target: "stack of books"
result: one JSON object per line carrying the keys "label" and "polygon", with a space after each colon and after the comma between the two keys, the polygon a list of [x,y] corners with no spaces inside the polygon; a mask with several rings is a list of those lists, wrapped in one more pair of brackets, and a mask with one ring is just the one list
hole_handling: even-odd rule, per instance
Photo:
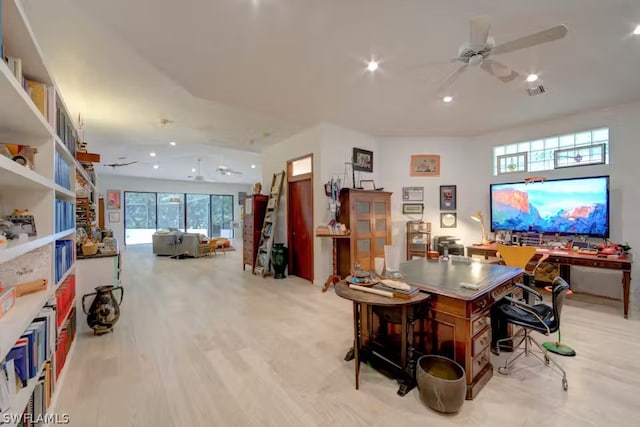
{"label": "stack of books", "polygon": [[400,298],[409,299],[413,297],[419,293],[419,289],[415,287],[411,286],[408,290],[394,288],[387,286],[382,283],[378,283],[374,285],[371,288],[379,290],[393,293],[394,298]]}

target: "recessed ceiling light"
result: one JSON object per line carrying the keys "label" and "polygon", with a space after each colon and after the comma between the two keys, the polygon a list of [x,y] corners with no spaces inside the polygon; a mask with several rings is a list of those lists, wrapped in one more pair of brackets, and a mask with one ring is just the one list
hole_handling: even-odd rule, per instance
{"label": "recessed ceiling light", "polygon": [[531,73],[533,74],[529,74],[526,79],[528,83],[529,82],[534,82],[538,80],[538,76],[539,75]]}
{"label": "recessed ceiling light", "polygon": [[633,32],[634,35],[640,35],[640,25],[636,26]]}
{"label": "recessed ceiling light", "polygon": [[452,96],[444,96],[442,99],[443,102],[448,103],[452,102],[453,98]]}
{"label": "recessed ceiling light", "polygon": [[156,155],[156,153],[155,152],[151,152],[149,155],[152,157],[155,157]]}
{"label": "recessed ceiling light", "polygon": [[159,167],[159,165],[155,164],[157,165],[153,165],[154,170],[155,169],[158,169]]}
{"label": "recessed ceiling light", "polygon": [[373,59],[369,61],[367,65],[367,69],[368,71],[373,73],[374,72],[379,68],[379,63]]}
{"label": "recessed ceiling light", "polygon": [[192,168],[191,171],[192,172],[196,172],[196,168]]}
{"label": "recessed ceiling light", "polygon": [[176,146],[176,142],[172,141],[170,143],[169,141],[170,146]]}
{"label": "recessed ceiling light", "polygon": [[255,169],[256,167],[255,163],[254,165],[253,163],[251,166],[252,169]]}

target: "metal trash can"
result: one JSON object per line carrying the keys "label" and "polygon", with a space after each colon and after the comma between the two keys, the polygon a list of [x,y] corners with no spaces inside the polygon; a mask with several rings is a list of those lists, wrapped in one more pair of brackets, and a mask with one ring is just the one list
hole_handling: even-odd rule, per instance
{"label": "metal trash can", "polygon": [[465,372],[463,367],[455,361],[443,356],[435,355],[427,355],[419,358],[417,364],[416,374],[420,397],[423,402],[434,410],[443,413],[455,413],[459,411],[466,397],[466,387]]}

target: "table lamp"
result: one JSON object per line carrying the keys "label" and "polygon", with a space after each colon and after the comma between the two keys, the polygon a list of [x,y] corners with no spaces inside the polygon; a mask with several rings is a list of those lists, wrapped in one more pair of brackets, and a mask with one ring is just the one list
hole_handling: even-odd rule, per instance
{"label": "table lamp", "polygon": [[483,217],[482,213],[479,209],[478,211],[474,213],[471,217],[474,221],[480,222],[482,231],[482,245],[486,245],[490,243],[487,235]]}

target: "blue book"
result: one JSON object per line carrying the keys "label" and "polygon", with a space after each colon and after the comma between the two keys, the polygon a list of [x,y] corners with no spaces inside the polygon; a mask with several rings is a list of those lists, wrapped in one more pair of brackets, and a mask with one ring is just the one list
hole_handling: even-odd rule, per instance
{"label": "blue book", "polygon": [[27,329],[21,338],[26,338],[28,341],[27,347],[28,353],[27,367],[28,365],[29,378],[35,377],[37,373],[36,367],[37,363],[36,338],[35,331]]}
{"label": "blue book", "polygon": [[28,350],[27,345],[28,345],[26,340],[18,340],[13,348],[9,352],[6,357],[6,360],[14,360],[15,369],[17,374],[21,381],[23,386],[26,386],[29,377],[28,366]]}

